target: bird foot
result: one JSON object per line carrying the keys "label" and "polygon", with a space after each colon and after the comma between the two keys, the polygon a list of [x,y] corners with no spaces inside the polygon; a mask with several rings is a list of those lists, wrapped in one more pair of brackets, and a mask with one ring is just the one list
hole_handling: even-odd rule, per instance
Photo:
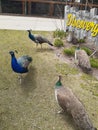
{"label": "bird foot", "polygon": [[20,77],[19,82],[21,85],[22,83],[22,79]]}
{"label": "bird foot", "polygon": [[20,85],[22,82],[22,76],[20,75],[18,77]]}
{"label": "bird foot", "polygon": [[63,114],[64,112],[64,110],[61,110],[56,113],[60,114]]}

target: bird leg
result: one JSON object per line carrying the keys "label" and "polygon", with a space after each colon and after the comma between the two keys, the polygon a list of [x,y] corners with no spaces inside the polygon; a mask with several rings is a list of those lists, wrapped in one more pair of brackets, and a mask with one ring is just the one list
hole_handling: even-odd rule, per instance
{"label": "bird leg", "polygon": [[42,48],[42,43],[41,45],[41,50]]}
{"label": "bird leg", "polygon": [[36,43],[36,49],[38,47],[38,43]]}
{"label": "bird leg", "polygon": [[61,110],[56,113],[60,114],[63,114],[64,112],[63,108],[62,110]]}
{"label": "bird leg", "polygon": [[88,57],[92,57],[97,51],[96,50]]}
{"label": "bird leg", "polygon": [[79,65],[76,53],[75,51],[75,62],[74,63],[78,66]]}
{"label": "bird leg", "polygon": [[18,77],[20,85],[22,82],[22,75],[20,75]]}

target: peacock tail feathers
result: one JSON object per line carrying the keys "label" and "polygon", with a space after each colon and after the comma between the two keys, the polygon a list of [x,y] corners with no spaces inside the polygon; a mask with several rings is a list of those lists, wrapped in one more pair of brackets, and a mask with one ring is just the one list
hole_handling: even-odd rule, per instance
{"label": "peacock tail feathers", "polygon": [[29,35],[28,35],[30,39],[36,43],[42,44],[43,43],[47,43],[52,46],[54,45],[46,38],[40,35],[35,35],[37,34],[33,35],[31,32],[31,30],[27,30],[29,33]]}

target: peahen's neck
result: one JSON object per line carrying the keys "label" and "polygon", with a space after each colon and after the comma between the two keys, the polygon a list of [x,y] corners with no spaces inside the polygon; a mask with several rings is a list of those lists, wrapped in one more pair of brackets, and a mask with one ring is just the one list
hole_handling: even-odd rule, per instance
{"label": "peahen's neck", "polygon": [[78,45],[76,49],[76,50],[80,50],[80,46]]}
{"label": "peahen's neck", "polygon": [[60,79],[56,82],[55,87],[55,88],[59,88],[62,87],[61,79]]}

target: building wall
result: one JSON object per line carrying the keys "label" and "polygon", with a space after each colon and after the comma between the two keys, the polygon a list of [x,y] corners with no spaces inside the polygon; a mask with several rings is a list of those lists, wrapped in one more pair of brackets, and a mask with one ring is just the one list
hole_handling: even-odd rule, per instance
{"label": "building wall", "polygon": [[[15,0],[0,0],[1,1],[1,5],[0,12],[3,13],[19,14],[22,15],[33,15],[44,16],[48,17],[47,16],[64,17],[64,7],[66,4],[66,2],[65,0],[47,0],[49,2],[47,3],[48,2],[42,3],[40,2],[42,1],[36,2],[36,0],[32,2],[31,1],[31,5],[29,4],[28,0],[27,1],[23,3],[22,0],[19,1]],[[70,1],[70,2],[68,2],[73,5],[70,6],[73,6],[75,0],[66,0],[69,1]],[[55,4],[51,4],[51,1],[52,1],[56,2]],[[78,9],[80,6],[81,9],[81,4],[79,7],[78,3],[77,5],[76,5]],[[93,0],[94,3],[94,1],[98,3],[98,1],[97,0]],[[82,5],[82,9],[85,9],[84,5],[83,7]],[[91,7],[86,8],[89,10],[90,10]],[[84,2],[85,4],[85,0],[83,0]],[[31,9],[29,9],[30,7],[31,6]],[[81,0],[80,0],[80,4],[81,2]],[[57,3],[58,2],[60,3],[57,4]],[[89,1],[91,0],[87,0]],[[71,3],[70,3],[71,2],[73,2]]]}
{"label": "building wall", "polygon": [[20,2],[11,1],[7,0],[9,1],[4,0],[2,2],[1,0],[2,13],[9,13],[18,14],[22,14],[22,3]]}

